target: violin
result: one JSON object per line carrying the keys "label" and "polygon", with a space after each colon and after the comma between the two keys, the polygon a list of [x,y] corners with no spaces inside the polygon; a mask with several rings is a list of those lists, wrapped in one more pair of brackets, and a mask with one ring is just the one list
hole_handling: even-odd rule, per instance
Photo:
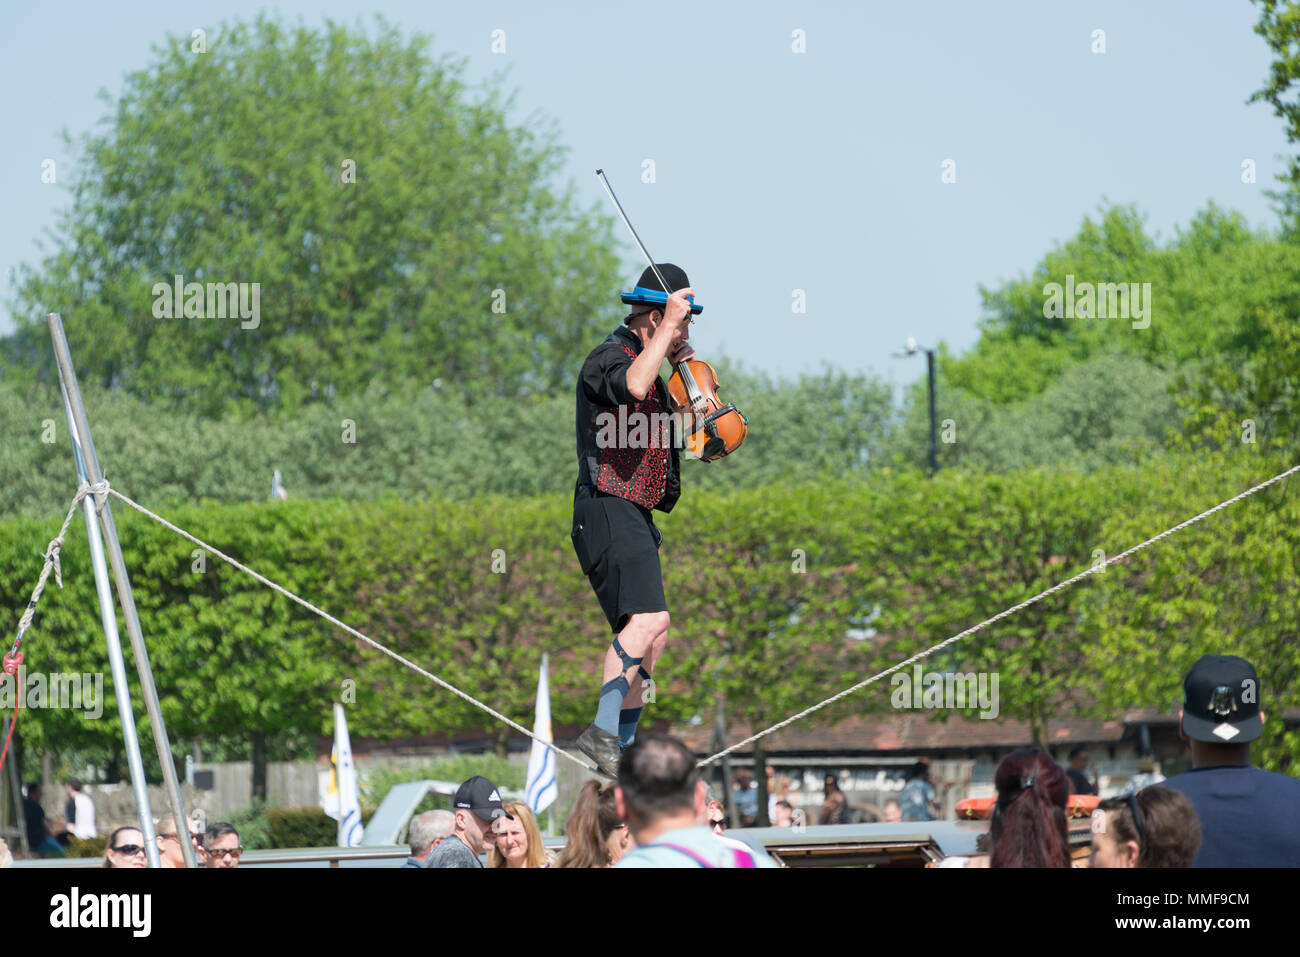
{"label": "violin", "polygon": [[[721,458],[738,449],[747,436],[747,418],[730,403],[723,405],[717,394],[718,383],[715,369],[703,360],[692,358],[677,362],[667,385],[674,412],[684,417],[685,445],[690,452],[706,462]],[[639,287],[622,298],[625,303],[667,303],[669,285],[628,219],[602,170],[598,169],[596,173],[611,201],[661,286],[660,290]],[[699,314],[703,309],[689,296],[691,314]]]}
{"label": "violin", "polygon": [[715,370],[709,363],[693,358],[678,362],[667,385],[674,411],[684,416],[685,447],[696,457],[707,462],[722,458],[739,448],[747,436],[747,418],[731,403],[723,404],[717,394],[718,382]]}

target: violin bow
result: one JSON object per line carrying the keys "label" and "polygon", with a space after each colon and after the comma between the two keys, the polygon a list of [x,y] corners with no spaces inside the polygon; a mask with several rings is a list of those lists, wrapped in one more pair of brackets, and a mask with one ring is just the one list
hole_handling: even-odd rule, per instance
{"label": "violin bow", "polygon": [[602,169],[598,169],[596,173],[624,223],[650,267],[668,297],[674,293],[670,288],[630,222],[621,204],[615,195]]}

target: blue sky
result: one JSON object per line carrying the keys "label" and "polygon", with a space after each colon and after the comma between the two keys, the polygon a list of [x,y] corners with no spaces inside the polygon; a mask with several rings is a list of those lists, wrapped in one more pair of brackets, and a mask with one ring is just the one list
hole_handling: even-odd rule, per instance
{"label": "blue sky", "polygon": [[[1270,229],[1276,220],[1266,197],[1288,149],[1280,122],[1265,104],[1245,105],[1267,75],[1269,50],[1252,31],[1258,8],[1244,0],[996,3],[502,3],[12,3],[0,3],[0,131],[0,291],[8,300],[12,267],[39,259],[36,241],[55,225],[78,169],[57,135],[89,131],[106,112],[97,91],[118,92],[124,75],[150,63],[150,46],[202,26],[214,40],[222,22],[270,10],[291,22],[368,21],[376,11],[408,30],[433,34],[432,53],[465,56],[471,81],[504,70],[521,119],[538,110],[553,119],[569,152],[566,167],[584,202],[610,209],[593,171],[603,166],[652,254],[685,266],[706,312],[691,334],[702,358],[720,352],[782,377],[831,365],[906,383],[923,373],[923,362],[890,358],[907,335],[965,350],[978,337],[979,289],[1026,272],[1104,199],[1137,203],[1157,235],[1168,237],[1211,199]],[[644,266],[629,239],[624,250],[629,285]],[[56,159],[60,186],[40,183],[43,159]],[[1257,184],[1240,182],[1245,157],[1257,161]],[[790,310],[795,289],[806,291],[806,314]],[[956,161],[957,182],[941,182],[944,160]],[[1092,53],[1093,30],[1105,30],[1106,53]],[[505,30],[506,53],[492,53],[493,30]],[[655,162],[656,183],[640,181],[645,159]],[[795,30],[805,31],[806,53],[792,52]],[[11,328],[7,310],[0,314],[0,333]]]}

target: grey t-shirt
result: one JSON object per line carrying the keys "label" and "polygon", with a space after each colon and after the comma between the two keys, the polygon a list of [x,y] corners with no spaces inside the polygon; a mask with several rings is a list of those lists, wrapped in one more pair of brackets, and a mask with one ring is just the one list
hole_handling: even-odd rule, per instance
{"label": "grey t-shirt", "polygon": [[479,859],[460,838],[453,834],[439,844],[427,857],[424,866],[428,868],[482,868],[482,864]]}

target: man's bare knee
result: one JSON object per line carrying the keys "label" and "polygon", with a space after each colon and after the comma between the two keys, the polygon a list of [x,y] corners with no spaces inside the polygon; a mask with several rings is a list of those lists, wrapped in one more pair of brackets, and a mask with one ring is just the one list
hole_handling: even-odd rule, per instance
{"label": "man's bare knee", "polygon": [[670,618],[667,611],[650,613],[638,613],[630,617],[622,634],[635,634],[638,639],[654,640],[667,631],[670,623]]}

